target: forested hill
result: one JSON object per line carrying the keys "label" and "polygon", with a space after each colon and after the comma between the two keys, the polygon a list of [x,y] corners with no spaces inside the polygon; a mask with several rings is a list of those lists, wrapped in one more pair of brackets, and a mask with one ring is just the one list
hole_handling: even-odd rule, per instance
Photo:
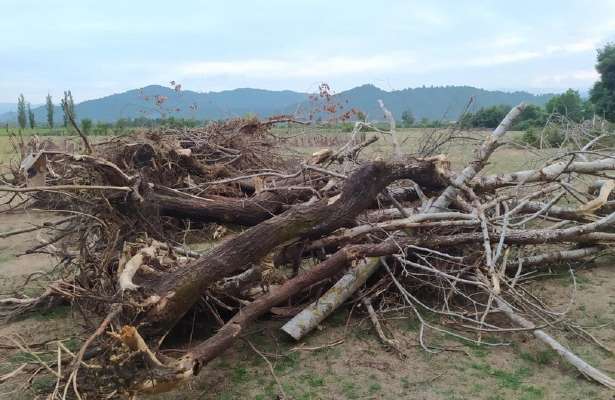
{"label": "forested hill", "polygon": [[[246,88],[217,92],[201,93],[187,90],[177,91],[168,87],[152,85],[141,89],[132,90],[76,104],[75,111],[79,119],[88,118],[96,121],[113,122],[121,118],[136,118],[140,117],[155,118],[163,117],[192,118],[203,120],[220,119],[254,113],[261,117],[265,117],[278,114],[300,112],[305,114],[319,106],[309,99],[309,94],[290,91],[275,91]],[[344,109],[355,108],[361,110],[372,119],[380,119],[382,115],[376,100],[381,99],[398,119],[404,110],[411,110],[416,118],[440,119],[455,120],[460,114],[470,98],[474,98],[473,109],[499,104],[514,105],[522,101],[543,106],[552,95],[536,95],[526,92],[509,92],[485,90],[467,86],[425,87],[391,91],[385,91],[373,85],[364,85],[334,95],[331,101],[344,105]],[[46,111],[43,105],[33,109],[36,120],[40,125],[46,124]],[[0,115],[0,121],[14,124],[16,120],[16,112],[7,112]],[[62,119],[62,113],[58,105],[60,100],[56,98],[55,120],[59,123]]]}
{"label": "forested hill", "polygon": [[388,109],[399,119],[404,111],[410,110],[417,119],[426,118],[433,120],[443,119],[448,120],[456,120],[468,104],[469,100],[473,99],[470,110],[475,110],[484,107],[502,104],[513,106],[523,101],[532,104],[543,106],[553,96],[552,94],[536,95],[522,91],[511,92],[491,91],[468,86],[422,87],[391,91],[385,91],[372,85],[364,85],[338,94],[339,102],[343,104],[348,100],[348,104],[366,113],[370,119],[373,118],[380,119],[382,114],[377,103],[377,99],[382,99]]}

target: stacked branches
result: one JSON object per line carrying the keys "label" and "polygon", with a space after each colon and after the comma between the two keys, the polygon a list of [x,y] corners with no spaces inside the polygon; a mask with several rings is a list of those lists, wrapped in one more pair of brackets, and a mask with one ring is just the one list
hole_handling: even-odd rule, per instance
{"label": "stacked branches", "polygon": [[[549,335],[546,327],[561,326],[602,346],[593,336],[529,291],[526,283],[548,264],[583,262],[603,254],[615,237],[611,232],[615,217],[610,196],[615,186],[611,176],[615,160],[606,150],[594,151],[603,135],[570,141],[572,148],[536,169],[492,176],[480,173],[503,141],[505,134],[524,106],[519,104],[476,149],[473,161],[458,173],[452,171],[445,155],[436,155],[432,145],[423,157],[404,155],[391,114],[380,104],[391,123],[391,130],[373,129],[380,136],[357,139],[365,123],[357,123],[346,145],[317,152],[308,160],[293,159],[268,130],[274,123],[290,121],[281,117],[262,122],[240,119],[182,131],[147,131],[93,145],[91,154],[84,155],[38,148],[25,158],[10,184],[1,188],[7,197],[62,213],[62,219],[37,228],[48,232],[48,238],[32,251],[55,254],[63,263],[65,274],[37,298],[14,297],[0,299],[0,311],[6,320],[43,306],[69,301],[86,315],[99,315],[98,328],[86,339],[78,354],[65,354],[53,397],[64,398],[68,393],[95,398],[118,394],[156,393],[170,390],[200,373],[208,363],[232,345],[255,320],[271,312],[292,317],[282,329],[298,340],[346,300],[363,303],[384,345],[404,354],[396,339],[385,336],[378,315],[389,312],[411,312],[420,323],[419,340],[425,351],[436,351],[425,338],[426,330],[446,331],[469,342],[494,344],[483,339],[484,333],[530,331],[591,379],[615,389],[615,381],[581,360]],[[166,338],[181,337],[181,326],[194,320],[220,328],[210,337],[175,353],[163,352]],[[380,138],[391,141],[394,155],[390,161],[359,156]],[[422,318],[426,310],[457,322],[452,328]],[[224,237],[203,253],[189,247],[193,241]]]}

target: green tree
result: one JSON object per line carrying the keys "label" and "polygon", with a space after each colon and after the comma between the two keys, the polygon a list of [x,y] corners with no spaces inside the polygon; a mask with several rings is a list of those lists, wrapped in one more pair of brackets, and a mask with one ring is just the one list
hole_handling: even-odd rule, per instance
{"label": "green tree", "polygon": [[429,127],[430,123],[430,121],[427,117],[423,117],[419,122],[419,126],[422,127]]}
{"label": "green tree", "polygon": [[615,43],[609,43],[602,49],[598,50],[596,70],[600,75],[600,80],[596,82],[590,92],[590,102],[594,105],[596,113],[610,121],[615,121]]}
{"label": "green tree", "polygon": [[96,135],[108,135],[109,131],[111,130],[112,126],[110,123],[98,122],[97,122],[93,129],[93,134]]}
{"label": "green tree", "polygon": [[70,119],[68,115],[72,116],[73,120],[76,120],[76,116],[74,110],[74,103],[71,91],[64,91],[64,96],[61,102],[63,112],[64,120],[64,127],[67,127]]}
{"label": "green tree", "polygon": [[463,129],[467,129],[473,127],[473,124],[474,114],[470,112],[465,112],[461,117],[458,122],[459,127]]}
{"label": "green tree", "polygon": [[85,118],[81,120],[81,130],[84,135],[89,135],[92,129],[93,124],[92,120],[88,118]]}
{"label": "green tree", "polygon": [[551,114],[556,113],[565,116],[571,120],[578,122],[582,121],[585,116],[584,103],[578,92],[572,89],[569,89],[562,94],[552,97],[545,106],[547,113]]}
{"label": "green tree", "polygon": [[22,93],[19,97],[18,100],[18,105],[17,110],[18,114],[17,116],[18,124],[21,129],[25,129],[26,127],[27,122],[26,105],[25,99]]}
{"label": "green tree", "polygon": [[27,103],[27,111],[30,128],[34,129],[36,125],[35,118],[33,111],[32,112],[30,103]]}
{"label": "green tree", "polygon": [[49,93],[46,98],[46,104],[47,120],[48,126],[51,130],[52,129],[54,125],[54,118],[53,120],[54,114],[54,107],[52,99]]}
{"label": "green tree", "polygon": [[415,123],[415,118],[411,110],[410,111],[409,109],[402,112],[402,117],[401,115],[402,122],[404,127],[410,127],[414,125]]}
{"label": "green tree", "polygon": [[496,128],[504,118],[511,108],[509,105],[497,105],[496,106],[480,108],[477,112],[466,117],[462,118],[462,126],[467,126],[484,128]]}
{"label": "green tree", "polygon": [[516,130],[522,130],[524,131],[531,127],[543,127],[546,123],[548,115],[543,108],[529,103],[523,111],[515,121],[514,128]]}

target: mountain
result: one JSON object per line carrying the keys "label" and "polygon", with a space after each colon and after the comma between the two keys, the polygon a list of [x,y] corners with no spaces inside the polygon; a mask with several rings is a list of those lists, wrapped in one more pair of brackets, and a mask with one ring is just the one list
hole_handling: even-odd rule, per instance
{"label": "mountain", "polygon": [[492,91],[466,86],[423,87],[389,91],[385,91],[373,85],[366,84],[335,95],[335,103],[356,108],[367,114],[369,119],[383,119],[383,114],[376,100],[381,99],[398,120],[404,111],[410,110],[416,119],[427,118],[431,120],[455,120],[461,115],[471,99],[470,111],[478,110],[479,108],[502,104],[513,106],[522,102],[543,106],[554,94],[536,95],[521,91],[512,92]]}
{"label": "mountain", "polygon": [[[136,118],[140,117],[153,118],[173,116],[177,118],[220,119],[254,113],[261,117],[266,117],[278,114],[292,114],[299,111],[302,117],[316,110],[322,110],[322,101],[312,101],[308,93],[300,93],[287,90],[279,91],[245,88],[216,92],[201,93],[187,90],[177,91],[171,88],[155,85],[145,87],[75,104],[75,111],[79,119],[89,118],[95,121],[113,122],[121,118]],[[526,92],[514,92],[490,91],[467,86],[426,87],[389,91],[385,91],[373,85],[364,85],[333,95],[331,102],[342,106],[344,111],[354,108],[364,111],[371,119],[382,119],[382,113],[378,106],[377,100],[382,99],[387,107],[398,119],[404,110],[411,110],[417,119],[425,118],[454,120],[460,115],[470,98],[474,98],[472,109],[499,104],[515,105],[522,101],[543,106],[553,95],[536,95]],[[44,105],[32,109],[39,124],[46,124],[46,111]],[[3,113],[0,107],[0,122],[16,123],[16,115],[15,111]],[[54,119],[58,125],[62,120],[62,112],[59,106],[55,106]]]}
{"label": "mountain", "polygon": [[[218,92],[200,93],[188,90],[176,91],[172,88],[155,85],[151,85],[140,89],[136,89],[93,100],[84,101],[75,105],[75,113],[79,119],[89,118],[95,121],[108,122],[114,122],[121,118],[136,118],[140,117],[155,118],[173,116],[177,118],[220,119],[236,116],[242,116],[250,112],[262,116],[267,116],[284,112],[289,105],[301,103],[308,98],[307,94],[288,91],[274,91],[244,88]],[[40,124],[46,123],[46,108],[42,106],[33,109],[36,121]],[[0,114],[0,122],[15,122],[17,116],[15,112]],[[56,104],[54,112],[54,120],[58,125],[63,120],[61,108]],[[164,99],[161,103],[157,105],[157,99]]]}
{"label": "mountain", "polygon": [[17,108],[17,104],[15,103],[1,103],[0,101],[0,114],[9,113],[7,112],[15,111]]}

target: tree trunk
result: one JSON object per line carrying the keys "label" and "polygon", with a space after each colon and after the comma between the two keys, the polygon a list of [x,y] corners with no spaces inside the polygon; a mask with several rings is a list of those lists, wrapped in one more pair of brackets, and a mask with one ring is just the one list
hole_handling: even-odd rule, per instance
{"label": "tree trunk", "polygon": [[340,197],[335,201],[329,202],[325,199],[309,204],[297,205],[279,215],[265,221],[222,243],[209,251],[193,263],[172,273],[159,282],[151,286],[153,294],[161,299],[154,306],[140,316],[141,327],[139,329],[147,338],[156,337],[168,331],[198,300],[205,289],[220,279],[239,273],[259,261],[276,247],[294,239],[317,238],[340,227],[347,226],[354,223],[356,216],[368,207],[382,190],[393,181],[401,179],[411,179],[420,185],[429,187],[435,184],[441,186],[444,179],[442,160],[437,159],[413,160],[405,164],[392,164],[381,161],[372,162],[361,167],[346,180]]}
{"label": "tree trunk", "polygon": [[212,195],[200,198],[169,194],[153,193],[147,197],[152,206],[157,210],[160,215],[203,222],[232,223],[247,226],[253,226],[282,212],[290,205],[299,201],[307,201],[313,194],[312,189],[289,190],[281,190],[261,192],[253,197],[243,199]]}

